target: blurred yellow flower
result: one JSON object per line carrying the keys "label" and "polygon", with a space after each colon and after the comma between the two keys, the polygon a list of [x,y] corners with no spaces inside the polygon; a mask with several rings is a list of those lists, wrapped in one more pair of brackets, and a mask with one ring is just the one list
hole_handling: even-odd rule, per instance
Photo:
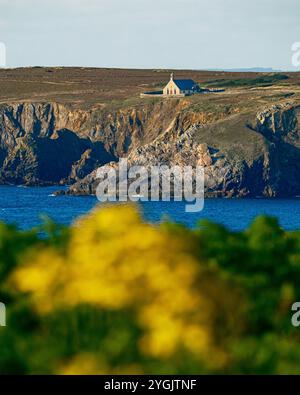
{"label": "blurred yellow flower", "polygon": [[[207,268],[194,257],[193,248],[193,240],[187,230],[184,236],[160,227],[151,225],[143,222],[136,207],[128,205],[120,205],[96,210],[79,221],[72,227],[69,245],[64,253],[49,248],[30,253],[25,263],[15,271],[10,280],[19,291],[31,292],[33,305],[40,314],[46,314],[56,309],[72,307],[85,303],[109,310],[131,310],[143,331],[138,343],[141,351],[146,355],[162,358],[170,358],[180,350],[185,349],[199,359],[212,353],[223,356],[216,362],[225,361],[224,355],[214,342],[213,318],[218,311],[218,303],[210,297],[214,290],[214,282],[218,286],[218,278],[209,278],[210,286],[201,288],[198,284],[205,283]],[[112,371],[103,363],[100,367],[98,359],[91,355],[83,355],[74,358],[76,359],[59,370],[64,373],[76,373],[77,371],[90,373]],[[230,289],[224,285],[221,297],[225,298]]]}

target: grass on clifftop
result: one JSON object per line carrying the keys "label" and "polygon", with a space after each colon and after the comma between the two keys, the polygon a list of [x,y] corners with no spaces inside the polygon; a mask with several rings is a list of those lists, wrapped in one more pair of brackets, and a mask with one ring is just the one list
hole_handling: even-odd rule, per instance
{"label": "grass on clifftop", "polygon": [[[183,78],[192,79],[198,82],[200,86],[237,88],[242,87],[264,86],[287,81],[286,83],[291,87],[299,88],[300,80],[300,73],[276,73],[268,74],[245,72],[203,71],[191,70],[147,70],[125,69],[83,68],[64,68],[60,67],[52,68],[32,67],[34,68],[0,69],[0,102],[5,103],[30,101],[31,102],[56,102],[70,105],[83,109],[92,107],[96,105],[106,104],[112,101],[119,102],[133,98],[145,101],[139,98],[139,94],[146,91],[165,86],[169,80],[171,71],[175,72],[175,77],[179,79]],[[266,96],[270,92],[265,92]]]}

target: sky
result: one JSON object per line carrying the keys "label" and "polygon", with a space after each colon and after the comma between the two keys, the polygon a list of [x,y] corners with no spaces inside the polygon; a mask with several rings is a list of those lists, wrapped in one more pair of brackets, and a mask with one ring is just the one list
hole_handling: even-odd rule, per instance
{"label": "sky", "polygon": [[292,63],[292,44],[300,41],[300,0],[42,0],[0,0],[0,42],[4,43],[6,48],[6,63],[8,67],[33,66],[64,66],[138,68],[211,69],[221,69],[263,67],[287,70],[298,70]]}

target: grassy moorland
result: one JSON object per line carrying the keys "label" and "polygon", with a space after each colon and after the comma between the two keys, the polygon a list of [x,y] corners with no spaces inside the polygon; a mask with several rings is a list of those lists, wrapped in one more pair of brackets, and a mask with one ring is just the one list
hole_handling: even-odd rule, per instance
{"label": "grassy moorland", "polygon": [[[52,68],[32,67],[34,68],[0,69],[0,102],[24,102],[28,101],[39,102],[57,102],[84,107],[98,105],[106,105],[111,102],[120,102],[133,99],[136,103],[144,103],[138,97],[143,91],[159,89],[168,82],[171,70],[163,70],[155,69],[151,70],[84,68]],[[233,89],[238,95],[249,93],[249,89],[253,88],[258,89],[257,96],[267,97],[280,92],[285,92],[293,88],[298,95],[300,88],[300,73],[261,73],[241,72],[237,73],[231,72],[211,71],[175,70],[175,78],[191,78],[204,87],[222,87],[227,88],[227,92],[221,96],[225,98],[229,95],[231,101],[238,101],[238,97],[234,98],[231,93]],[[197,101],[206,100],[205,94],[192,99]],[[245,92],[238,92],[242,87]],[[266,86],[272,89],[263,90]]]}
{"label": "grassy moorland", "polygon": [[274,218],[260,217],[244,232],[234,233],[219,225],[203,222],[195,231],[170,223],[155,226],[144,223],[135,208],[128,206],[103,208],[82,219],[74,226],[65,229],[48,222],[43,228],[45,236],[42,240],[36,230],[24,233],[2,223],[0,229],[0,299],[7,305],[7,327],[0,327],[0,373],[37,373],[81,374],[172,373],[247,373],[299,373],[300,357],[299,347],[300,331],[291,325],[291,305],[300,297],[298,282],[300,271],[300,232],[284,232]]}

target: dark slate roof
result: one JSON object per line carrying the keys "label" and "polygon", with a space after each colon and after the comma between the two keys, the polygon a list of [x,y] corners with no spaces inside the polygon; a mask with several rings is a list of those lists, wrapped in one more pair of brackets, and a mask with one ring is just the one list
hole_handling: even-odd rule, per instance
{"label": "dark slate roof", "polygon": [[196,82],[190,79],[175,79],[174,82],[180,90],[191,90],[197,86]]}

